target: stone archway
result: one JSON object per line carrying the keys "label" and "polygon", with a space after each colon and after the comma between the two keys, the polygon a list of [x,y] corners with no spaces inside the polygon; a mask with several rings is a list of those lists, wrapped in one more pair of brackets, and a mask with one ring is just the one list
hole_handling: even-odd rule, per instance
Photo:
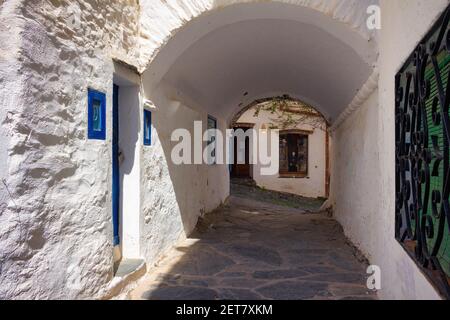
{"label": "stone archway", "polygon": [[[140,25],[140,39],[141,47],[146,51],[141,53],[139,67],[140,71],[144,71],[162,49],[178,33],[189,24],[195,22],[196,18],[199,18],[216,13],[237,5],[262,4],[257,0],[205,0],[200,2],[193,0],[185,0],[169,3],[162,1],[144,1],[140,3],[141,8]],[[286,0],[277,0],[272,2],[279,5],[287,5],[320,13],[352,30],[360,37],[366,41],[371,42],[376,52],[377,37],[376,32],[367,29],[366,24],[366,8],[371,5],[378,4],[379,0],[346,0],[342,1],[336,0],[327,1],[323,0],[296,0],[292,1]],[[215,22],[210,20],[210,24]]]}
{"label": "stone archway", "polygon": [[[253,101],[267,97],[286,95],[314,106],[332,124],[354,100],[356,95],[376,73],[377,45],[376,37],[365,28],[365,14],[367,5],[375,1],[306,2],[210,1],[208,6],[198,5],[173,8],[167,4],[143,3],[141,18],[141,36],[152,35],[142,39],[141,65],[142,95],[154,109],[155,146],[151,151],[143,150],[141,170],[152,180],[142,186],[142,214],[145,218],[144,233],[154,234],[150,240],[158,245],[173,243],[173,234],[184,231],[187,235],[194,229],[199,213],[213,211],[229,195],[229,171],[226,165],[210,167],[201,165],[188,169],[174,166],[170,163],[171,133],[175,128],[184,128],[192,132],[196,131],[192,125],[194,121],[204,121],[210,116],[217,118],[218,129],[226,129],[235,114]],[[155,204],[164,203],[164,209],[173,214],[163,220],[152,216]],[[154,258],[161,246],[155,249],[150,246],[144,254],[149,262]],[[157,167],[167,168],[169,180],[154,173]]]}
{"label": "stone archway", "polygon": [[[170,131],[178,126],[191,130],[192,121],[205,119],[210,115],[218,120],[219,129],[225,129],[237,113],[246,105],[265,97],[286,95],[314,106],[330,124],[343,120],[342,114],[349,116],[348,105],[353,110],[372,93],[376,77],[377,41],[376,34],[366,28],[367,6],[378,1],[348,1],[218,1],[166,3],[143,2],[141,10],[141,44],[140,67],[142,83],[142,94],[155,108],[154,124],[162,143],[160,152],[165,154],[165,160],[170,156]],[[177,203],[194,202],[200,211],[209,211],[222,200],[220,196],[213,202],[200,199],[203,192],[201,185],[215,186],[228,185],[227,167],[199,168],[202,174],[191,177],[200,181],[191,193],[200,195],[196,201],[185,199],[184,189],[192,187],[187,178],[177,181],[183,170],[167,164],[173,181],[167,181],[168,188],[178,189]],[[162,164],[144,156],[142,167],[145,172],[151,172],[152,168]],[[183,220],[185,230],[193,230],[196,214],[190,212]],[[153,205],[144,198],[143,211],[149,211]],[[150,194],[156,193],[150,185],[143,188],[143,193]],[[227,192],[219,187],[212,193],[223,195]],[[186,209],[182,205],[180,211],[193,211],[190,206]]]}
{"label": "stone archway", "polygon": [[[270,97],[259,99],[258,99],[244,106],[240,105],[241,109],[235,114],[231,117],[230,127],[232,127],[244,113],[258,105],[275,100],[282,100],[294,102],[297,102],[301,104],[305,103],[299,99],[292,98],[287,95],[275,97]],[[325,121],[326,121],[325,117],[318,111],[315,108],[311,106],[311,108],[312,108],[319,113],[321,117],[323,117]],[[328,122],[327,125],[329,125]]]}
{"label": "stone archway", "polygon": [[[141,15],[141,35],[150,34],[154,35],[141,40],[146,50],[141,52],[142,89],[144,97],[152,101],[162,115],[173,107],[174,112],[186,108],[197,111],[200,118],[208,114],[222,121],[226,127],[241,110],[255,101],[269,97],[286,95],[314,106],[324,117],[330,126],[336,127],[363,103],[376,90],[378,79],[377,62],[378,52],[377,35],[366,27],[367,7],[379,1],[362,1],[208,1],[190,6],[187,2],[173,4],[143,3]],[[153,166],[150,162],[144,166]]]}
{"label": "stone archway", "polygon": [[[248,1],[224,1],[211,3],[208,7],[196,7],[195,13],[188,10],[189,6],[172,8],[176,14],[162,26],[156,15],[168,9],[157,5],[147,7],[143,3],[141,35],[158,26],[158,38],[153,37],[143,41],[146,50],[142,51],[141,66],[145,95],[152,99],[155,91],[162,90],[174,101],[183,101],[189,105],[204,108],[209,105],[209,111],[219,108],[228,109],[215,112],[228,119],[244,105],[261,98],[287,94],[315,106],[332,123],[342,114],[347,115],[351,112],[343,112],[349,105],[352,111],[361,99],[361,89],[366,87],[377,79],[376,61],[378,53],[376,35],[366,28],[364,12],[367,6],[378,1],[364,1],[326,2],[291,2],[279,1],[267,3]],[[369,90],[363,90],[364,97],[373,92],[373,85]],[[274,79],[263,81],[269,73]],[[333,59],[328,59],[331,51]],[[322,94],[326,87],[327,95]],[[201,73],[203,80],[198,78]]]}

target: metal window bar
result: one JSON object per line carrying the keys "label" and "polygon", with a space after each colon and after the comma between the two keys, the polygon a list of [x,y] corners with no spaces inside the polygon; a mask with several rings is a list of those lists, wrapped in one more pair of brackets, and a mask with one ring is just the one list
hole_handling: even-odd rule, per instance
{"label": "metal window bar", "polygon": [[403,247],[422,269],[432,283],[444,297],[450,298],[450,149],[450,116],[449,112],[450,98],[450,31],[449,27],[450,5],[423,40],[422,40],[396,76],[395,122],[396,126],[395,138],[396,146],[396,189],[395,236]]}

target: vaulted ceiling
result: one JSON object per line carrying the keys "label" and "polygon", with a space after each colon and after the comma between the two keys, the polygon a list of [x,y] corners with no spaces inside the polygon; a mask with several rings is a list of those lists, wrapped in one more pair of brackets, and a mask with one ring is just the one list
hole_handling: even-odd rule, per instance
{"label": "vaulted ceiling", "polygon": [[276,3],[252,3],[232,6],[197,18],[179,31],[160,52],[144,74],[144,81],[152,90],[163,85],[172,97],[200,107],[213,115],[229,119],[244,106],[257,99],[286,94],[315,106],[331,123],[347,107],[359,90],[371,75],[377,57],[376,44],[373,39],[367,39],[345,24],[314,10],[292,5]]}

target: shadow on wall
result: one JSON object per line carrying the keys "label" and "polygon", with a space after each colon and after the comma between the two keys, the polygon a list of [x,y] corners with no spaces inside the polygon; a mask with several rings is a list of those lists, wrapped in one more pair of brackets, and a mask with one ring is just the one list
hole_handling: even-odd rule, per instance
{"label": "shadow on wall", "polygon": [[[141,236],[142,250],[147,261],[154,261],[161,253],[174,245],[179,239],[189,235],[195,227],[199,217],[207,211],[220,205],[228,195],[228,184],[227,167],[223,165],[218,165],[211,169],[204,165],[174,164],[171,159],[172,148],[180,142],[171,142],[172,132],[176,129],[187,129],[193,137],[194,129],[194,121],[203,121],[205,127],[206,114],[187,107],[178,102],[168,101],[162,94],[151,99],[156,107],[152,112],[152,145],[144,147],[142,155],[142,174],[141,206],[144,220],[141,226]],[[209,177],[219,178],[213,183],[208,182]],[[154,90],[153,92],[162,93],[164,90]],[[194,150],[193,139],[191,143],[191,150]]]}
{"label": "shadow on wall", "polygon": [[[120,193],[120,201],[119,219],[120,233],[122,252],[123,253],[124,240],[130,235],[124,233],[124,223],[132,224],[130,218],[139,213],[139,189],[136,188],[139,182],[139,166],[136,166],[138,154],[138,148],[140,144],[139,137],[139,133],[141,129],[140,110],[139,87],[134,85],[132,86],[119,86],[119,151],[122,155],[119,161],[120,165],[119,174],[120,184],[121,188]],[[123,216],[126,212],[127,217]]]}

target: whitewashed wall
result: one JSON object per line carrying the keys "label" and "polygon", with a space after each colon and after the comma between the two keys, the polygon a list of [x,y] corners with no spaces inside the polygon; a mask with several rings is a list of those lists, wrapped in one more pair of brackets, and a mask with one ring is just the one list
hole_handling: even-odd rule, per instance
{"label": "whitewashed wall", "polygon": [[[308,175],[304,178],[280,178],[279,174],[271,175],[261,175],[261,163],[253,164],[253,178],[258,186],[277,191],[290,193],[312,198],[325,197],[326,169],[326,132],[320,128],[312,126],[309,122],[297,125],[295,129],[310,131],[314,132],[308,136]],[[237,121],[237,124],[242,123],[251,123],[255,125],[254,130],[260,130],[264,124],[266,127],[273,123],[274,116],[268,111],[261,110],[256,118],[255,115],[255,107],[248,109]],[[324,121],[321,121],[321,125],[325,130],[326,126]],[[279,151],[279,144],[275,150]]]}
{"label": "whitewashed wall", "polygon": [[[376,252],[374,263],[380,263],[383,269],[386,288],[382,293],[382,297],[419,299],[433,299],[438,297],[435,291],[419,270],[415,263],[411,260],[400,246],[394,239],[394,227],[395,197],[391,195],[395,194],[395,165],[394,161],[395,145],[394,133],[395,129],[395,120],[394,109],[395,75],[409,55],[438,18],[449,3],[449,0],[412,0],[390,1],[383,0],[381,4],[383,21],[383,26],[380,36],[380,58],[379,63],[380,67],[379,96],[379,143],[381,171],[381,195],[380,208],[381,212],[377,234],[381,236],[381,240]],[[384,248],[390,249],[389,259],[386,259],[386,252]]]}
{"label": "whitewashed wall", "polygon": [[[147,49],[142,53],[140,61],[144,69],[157,53],[170,39],[175,34],[185,25],[196,17],[218,11],[237,4],[254,3],[260,2],[260,0],[175,0],[170,2],[162,0],[141,0],[141,31],[140,29],[141,47]],[[367,17],[366,12],[367,7],[371,4],[377,3],[379,0],[273,0],[269,2],[284,4],[284,3],[306,8],[312,9],[344,24],[368,41],[373,38],[373,31],[367,29],[366,24]],[[197,40],[208,32],[207,30],[198,30],[197,39],[186,39],[186,43]],[[335,31],[329,30],[330,34]]]}
{"label": "whitewashed wall", "polygon": [[[189,235],[196,225],[199,216],[216,208],[225,201],[229,194],[229,176],[226,164],[209,166],[205,164],[177,165],[173,164],[171,157],[172,148],[180,142],[171,141],[171,134],[176,129],[187,129],[191,134],[192,138],[202,139],[202,137],[194,137],[194,121],[202,121],[204,131],[206,127],[208,114],[197,109],[190,108],[178,101],[172,101],[158,92],[166,92],[163,88],[151,97],[156,109],[152,113],[153,130],[152,147],[143,147],[141,162],[142,167],[141,176],[142,191],[141,198],[142,219],[141,224],[141,240],[142,254],[150,264],[156,261],[158,257],[179,240]],[[224,130],[226,121],[218,119],[218,128]],[[191,141],[192,152],[194,152],[194,140]]]}
{"label": "whitewashed wall", "polygon": [[394,102],[395,92],[395,75],[406,59],[443,11],[448,4],[449,0],[381,0],[382,16],[382,29],[380,33],[380,51],[379,66],[380,76],[378,93],[374,93],[355,114],[346,119],[333,135],[332,170],[331,191],[336,217],[342,224],[347,235],[368,257],[371,263],[381,267],[382,275],[382,289],[379,293],[381,298],[392,299],[437,299],[441,298],[413,261],[395,239],[395,130]]}
{"label": "whitewashed wall", "polygon": [[377,228],[379,212],[378,207],[380,199],[380,190],[379,179],[380,171],[378,137],[378,91],[376,90],[361,107],[346,120],[332,135],[333,143],[331,149],[331,195],[329,203],[333,206],[336,217],[343,226],[346,233],[352,240],[365,254],[370,261],[378,243]]}
{"label": "whitewashed wall", "polygon": [[[95,8],[91,1],[23,1],[9,0],[1,4],[1,13],[9,18],[1,24],[2,49],[9,64],[2,74],[2,94],[10,95],[2,104],[0,121],[2,129],[1,148],[6,148],[8,157],[6,169],[2,161],[1,178],[5,179],[13,201],[8,194],[6,207],[2,204],[0,219],[0,254],[1,258],[0,298],[80,298],[97,296],[100,288],[105,287],[113,276],[112,250],[111,193],[111,120],[113,65],[112,56],[130,62],[135,60],[137,55],[137,27],[139,16],[137,1],[113,1],[101,8]],[[88,86],[107,93],[107,141],[86,140]],[[9,91],[8,86],[15,84],[17,89]],[[5,188],[0,191],[4,200]],[[73,23],[75,17],[82,22]]]}

